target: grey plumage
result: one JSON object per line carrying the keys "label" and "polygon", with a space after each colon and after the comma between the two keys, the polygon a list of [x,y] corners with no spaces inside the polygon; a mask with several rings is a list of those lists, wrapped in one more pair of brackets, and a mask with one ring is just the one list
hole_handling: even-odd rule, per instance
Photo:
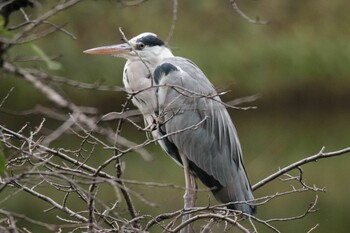
{"label": "grey plumage", "polygon": [[[190,162],[190,166],[192,170],[205,185],[213,189],[212,192],[218,200],[224,203],[238,201],[243,202],[254,199],[248,179],[243,165],[241,149],[235,128],[226,109],[221,101],[212,85],[200,69],[187,59],[177,57],[165,59],[155,70],[155,79],[158,79],[157,97],[158,103],[158,115],[160,119],[160,131],[164,134],[171,134],[166,139],[178,150],[172,154],[181,153],[185,154]],[[231,204],[230,208],[241,210],[247,213],[252,213],[256,210],[253,205],[241,204]],[[195,129],[191,129],[178,133],[174,133],[186,128],[190,128],[198,124]],[[170,64],[174,66],[169,72],[169,67],[164,66],[164,64]],[[171,155],[178,160],[179,156]],[[161,144],[164,149],[168,147]]]}
{"label": "grey plumage", "polygon": [[131,39],[128,43],[112,46],[106,46],[84,51],[93,54],[110,54],[128,59],[123,74],[123,81],[127,92],[137,93],[132,100],[144,116],[146,127],[153,129],[152,134],[155,139],[163,138],[158,142],[161,146],[177,163],[182,164],[181,158],[187,158],[190,170],[194,174],[206,185],[210,188],[217,200],[223,203],[228,203],[229,208],[242,211],[249,214],[255,213],[255,207],[252,202],[254,199],[249,181],[243,163],[241,147],[237,135],[236,130],[226,109],[222,103],[213,86],[201,70],[190,60],[179,57],[174,57],[172,53],[154,33],[143,33]]}

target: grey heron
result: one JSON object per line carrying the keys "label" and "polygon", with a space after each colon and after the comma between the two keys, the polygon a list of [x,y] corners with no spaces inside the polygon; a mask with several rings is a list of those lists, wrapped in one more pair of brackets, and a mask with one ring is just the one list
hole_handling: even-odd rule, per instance
{"label": "grey heron", "polygon": [[202,71],[190,60],[180,57],[176,57],[160,38],[155,33],[143,33],[121,44],[94,48],[83,52],[90,54],[107,54],[127,59],[123,73],[123,81],[126,91],[134,94],[132,101],[144,116],[146,126],[151,130],[154,138],[159,140],[160,145],[176,162],[184,167],[186,184],[185,203],[188,203],[187,207],[194,207],[194,195],[196,186],[194,176],[198,177],[212,192],[215,197],[219,202],[226,203],[228,208],[240,211],[249,214],[254,214],[256,208],[252,202],[254,199],[251,187],[243,162],[241,146],[235,129],[227,110],[221,101],[214,87]]}

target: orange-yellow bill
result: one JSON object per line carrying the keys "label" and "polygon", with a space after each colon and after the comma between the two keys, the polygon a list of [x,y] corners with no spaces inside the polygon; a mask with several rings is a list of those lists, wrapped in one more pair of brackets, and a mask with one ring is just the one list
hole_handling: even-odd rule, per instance
{"label": "orange-yellow bill", "polygon": [[124,43],[126,44],[121,44],[108,46],[104,46],[90,49],[83,51],[84,53],[91,54],[95,54],[100,55],[104,54],[113,55],[127,54],[131,52],[132,50],[130,46],[131,45]]}

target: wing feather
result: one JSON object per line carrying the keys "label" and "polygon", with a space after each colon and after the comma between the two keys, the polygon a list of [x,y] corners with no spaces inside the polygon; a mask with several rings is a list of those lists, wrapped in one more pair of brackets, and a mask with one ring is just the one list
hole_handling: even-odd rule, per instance
{"label": "wing feather", "polygon": [[[217,95],[214,87],[199,68],[193,63],[186,59],[178,57],[166,59],[155,71],[155,81],[159,86],[156,92],[157,97],[158,113],[161,130],[169,135],[166,139],[177,148],[178,153],[183,153],[193,165],[193,169],[204,183],[208,186],[215,184],[221,186],[217,198],[224,202],[239,200],[248,200],[253,199],[249,182],[243,165],[241,147],[237,135],[236,130],[226,109]],[[239,192],[235,189],[243,189]],[[226,191],[224,187],[228,187]],[[187,128],[191,129],[183,130]]]}

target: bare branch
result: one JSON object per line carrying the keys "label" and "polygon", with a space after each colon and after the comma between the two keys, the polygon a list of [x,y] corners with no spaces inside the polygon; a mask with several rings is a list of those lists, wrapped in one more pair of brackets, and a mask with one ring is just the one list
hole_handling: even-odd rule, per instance
{"label": "bare branch", "polygon": [[225,221],[235,226],[242,232],[249,233],[250,231],[246,228],[241,225],[237,220],[229,218],[230,217],[218,214],[211,213],[207,213],[205,214],[199,214],[194,216],[190,218],[186,221],[182,223],[172,230],[169,230],[169,232],[177,232],[185,227],[191,223],[196,221],[200,219],[207,219],[205,218],[213,219],[217,219]]}
{"label": "bare branch", "polygon": [[315,225],[315,226],[310,229],[307,233],[310,233],[314,230],[320,225],[318,224]]}
{"label": "bare branch", "polygon": [[[150,232],[159,228],[165,232],[179,232],[191,225],[195,231],[208,233],[217,228],[227,233],[232,228],[240,232],[258,232],[262,226],[274,232],[280,232],[278,226],[282,223],[289,224],[317,211],[318,193],[326,190],[307,183],[301,166],[325,158],[329,158],[349,153],[350,148],[325,153],[323,148],[318,154],[302,159],[279,170],[253,186],[254,191],[276,179],[290,186],[287,190],[264,194],[255,200],[220,204],[211,204],[210,197],[206,206],[183,209],[160,213],[156,216],[145,214],[134,199],[143,202],[151,208],[158,205],[157,199],[145,196],[136,189],[153,189],[157,187],[164,189],[172,189],[177,192],[186,189],[180,185],[150,181],[125,179],[125,156],[134,150],[147,160],[153,158],[145,147],[175,134],[180,134],[185,131],[195,130],[206,121],[207,117],[189,127],[155,138],[136,143],[124,138],[126,131],[123,127],[125,122],[135,130],[150,133],[166,123],[159,120],[167,113],[167,122],[187,107],[193,108],[198,106],[187,106],[180,109],[173,105],[177,98],[170,102],[153,122],[145,126],[139,124],[141,113],[137,110],[129,110],[129,102],[136,95],[154,88],[158,89],[165,88],[175,91],[178,97],[197,98],[206,101],[216,101],[220,103],[218,108],[253,109],[257,107],[239,107],[243,104],[254,102],[260,95],[253,95],[229,101],[225,103],[218,98],[227,92],[200,93],[177,85],[155,85],[130,93],[119,113],[100,114],[97,107],[78,106],[54,86],[68,85],[74,88],[103,91],[126,92],[123,87],[105,85],[101,82],[85,83],[32,68],[23,68],[13,63],[18,61],[39,60],[32,56],[9,63],[6,49],[41,38],[58,31],[75,40],[75,35],[65,29],[66,23],[51,22],[55,15],[82,1],[78,0],[62,0],[50,4],[54,7],[44,12],[34,10],[34,17],[22,8],[18,8],[22,22],[4,29],[14,36],[6,38],[4,33],[0,38],[1,67],[2,71],[22,79],[41,92],[44,98],[55,105],[51,107],[36,106],[26,111],[16,111],[9,108],[7,102],[12,93],[13,87],[1,97],[0,112],[17,116],[26,116],[37,113],[42,121],[35,125],[31,122],[18,126],[19,130],[0,124],[0,157],[6,159],[1,165],[7,166],[0,176],[0,192],[3,196],[0,202],[5,207],[7,202],[14,201],[23,193],[49,205],[46,209],[38,210],[46,214],[55,214],[58,221],[54,224],[46,222],[45,218],[39,221],[23,214],[14,212],[9,209],[0,209],[0,232],[30,232],[29,228],[19,227],[19,220],[29,224],[36,225],[49,231],[60,232],[67,229],[71,232],[87,231],[92,232]],[[263,208],[274,200],[282,200],[286,197],[308,192],[315,193],[315,198],[311,204],[296,214],[287,213],[287,217],[266,215],[262,218],[226,208],[227,204],[245,203]],[[166,40],[166,45],[173,38],[178,18],[179,6],[178,0],[173,0],[171,21]],[[230,0],[233,10],[246,21],[257,24],[267,24],[268,22],[250,18],[239,8],[236,0]],[[55,148],[48,146],[67,136],[74,138],[74,145]],[[146,0],[118,0],[119,6],[138,5]],[[0,10],[17,0],[0,1]],[[118,29],[126,44],[129,42],[121,28]],[[104,192],[106,187],[113,192],[107,199]],[[318,227],[317,223],[307,231],[312,232]],[[72,205],[73,201],[79,200],[79,207]],[[34,1],[35,6],[41,6],[40,1]],[[142,61],[148,70],[153,75],[146,62]],[[57,54],[47,59],[57,59]],[[209,192],[209,188],[197,191]],[[181,221],[185,215],[192,216]],[[20,54],[15,58],[25,58]],[[297,174],[287,172],[297,170]],[[148,111],[154,112],[155,108]],[[118,120],[114,122],[105,121]]]}
{"label": "bare branch", "polygon": [[173,0],[173,7],[172,20],[169,32],[168,31],[168,35],[165,41],[165,44],[168,45],[169,43],[169,42],[173,36],[175,30],[177,18],[178,10],[178,0]]}
{"label": "bare branch", "polygon": [[257,16],[256,20],[253,19],[248,16],[241,10],[240,9],[237,4],[236,1],[237,0],[229,0],[232,6],[236,13],[242,17],[244,19],[250,23],[254,24],[265,25],[269,23],[269,21],[264,21],[260,20],[259,16],[258,18]]}
{"label": "bare branch", "polygon": [[14,39],[7,41],[5,41],[3,48],[5,50],[11,46],[16,44],[18,43],[34,29],[38,26],[40,25],[49,18],[55,15],[59,12],[64,10],[80,2],[80,0],[67,0],[67,1],[60,3],[62,4],[57,4],[53,9],[39,16],[36,20],[32,21],[32,23],[27,25],[24,29],[15,35]]}
{"label": "bare branch", "polygon": [[341,150],[325,153],[323,152],[325,148],[324,146],[320,151],[320,152],[316,154],[303,159],[296,162],[283,168],[264,179],[252,186],[252,189],[255,190],[261,187],[274,180],[280,176],[286,173],[303,165],[311,162],[315,162],[320,159],[328,158],[343,155],[349,153],[350,153],[350,147]]}
{"label": "bare branch", "polygon": [[49,203],[50,204],[55,208],[59,209],[64,212],[77,219],[83,223],[85,223],[89,221],[84,217],[75,212],[68,208],[59,204],[52,199],[36,191],[33,190],[35,189],[31,189],[27,187],[16,182],[13,184],[19,187],[25,191],[42,200]]}
{"label": "bare branch", "polygon": [[[54,231],[58,229],[59,228],[64,228],[64,226],[61,226],[59,227],[55,225],[47,223],[41,221],[35,220],[26,216],[25,215],[12,212],[6,211],[7,210],[0,209],[0,214],[3,215],[7,216],[8,218],[13,217],[11,218],[21,219],[25,220],[27,222],[45,227],[47,230]],[[12,226],[13,230],[17,229],[17,227],[16,226]]]}
{"label": "bare branch", "polygon": [[13,90],[14,90],[14,87],[12,87],[8,92],[5,97],[4,97],[0,103],[0,108],[1,108],[8,98]]}
{"label": "bare branch", "polygon": [[122,36],[122,40],[129,45],[132,50],[138,57],[145,66],[148,72],[150,77],[151,77],[151,85],[152,87],[154,83],[153,71],[152,73],[149,67],[144,60],[138,53],[130,43],[128,39],[126,37],[121,27],[118,27],[119,31]]}
{"label": "bare branch", "polygon": [[[94,119],[89,118],[87,115],[80,111],[79,107],[65,98],[52,88],[46,85],[25,69],[17,67],[5,61],[2,68],[7,72],[11,73],[16,74],[23,78],[30,83],[40,91],[51,101],[55,104],[62,108],[65,108],[69,110],[78,115],[77,119],[81,122],[89,127],[91,131],[96,131],[105,135],[108,136],[110,141],[114,143],[114,135],[112,131],[104,128],[99,128]],[[119,135],[117,143],[121,145],[131,147],[136,144],[132,142],[120,136]],[[143,157],[147,160],[148,158],[152,157],[144,148],[140,148],[136,151]]]}

